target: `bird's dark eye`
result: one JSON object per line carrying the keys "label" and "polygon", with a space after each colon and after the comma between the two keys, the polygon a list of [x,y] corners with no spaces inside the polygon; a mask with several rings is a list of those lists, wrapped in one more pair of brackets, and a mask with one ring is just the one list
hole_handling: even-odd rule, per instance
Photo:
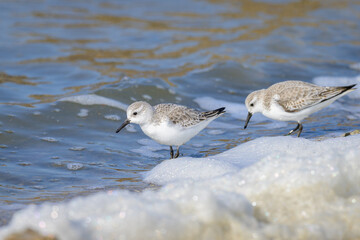
{"label": "bird's dark eye", "polygon": [[255,105],[252,103],[249,105],[252,107]]}
{"label": "bird's dark eye", "polygon": [[133,115],[137,115],[137,112],[134,112]]}

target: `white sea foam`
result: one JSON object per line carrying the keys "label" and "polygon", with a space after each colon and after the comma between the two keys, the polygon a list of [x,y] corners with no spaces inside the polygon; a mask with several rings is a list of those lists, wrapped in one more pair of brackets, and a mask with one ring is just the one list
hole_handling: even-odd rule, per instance
{"label": "white sea foam", "polygon": [[85,147],[79,146],[73,146],[75,147],[70,147],[69,150],[76,151],[82,151],[86,149]]}
{"label": "white sea foam", "polygon": [[194,143],[190,146],[197,148],[200,148],[204,147],[204,144],[198,143]]}
{"label": "white sea foam", "polygon": [[120,121],[121,119],[121,117],[117,115],[105,115],[104,118],[108,120],[116,121]]}
{"label": "white sea foam", "polygon": [[215,129],[211,130],[208,130],[208,133],[211,135],[220,135],[224,133],[224,131],[222,130]]}
{"label": "white sea foam", "polygon": [[[33,228],[43,234],[53,234],[59,239],[177,239],[346,239],[360,239],[360,135],[343,138],[337,138],[320,141],[312,141],[301,138],[285,137],[260,138],[240,145],[232,149],[211,157],[201,158],[187,157],[164,161],[147,174],[145,180],[149,182],[163,185],[159,190],[134,193],[123,191],[111,191],[87,197],[80,197],[65,203],[48,203],[38,206],[31,206],[16,213],[9,225],[0,229],[0,239],[12,232]],[[149,145],[145,140],[140,140],[141,145]]]}
{"label": "white sea foam", "polygon": [[85,167],[84,166],[82,163],[68,163],[67,165],[67,169],[69,170],[76,171],[81,169]]}
{"label": "white sea foam", "polygon": [[125,111],[126,111],[127,107],[127,105],[118,101],[104,97],[93,94],[89,94],[85,95],[82,95],[66,97],[59,100],[61,101],[65,101],[77,103],[83,105],[106,105],[112,107],[121,109]]}
{"label": "white sea foam", "polygon": [[130,125],[130,124],[125,127],[125,129],[129,132],[133,132],[131,133],[137,132],[137,131],[134,125]]}
{"label": "white sea foam", "polygon": [[58,139],[51,137],[44,137],[42,138],[41,139],[41,140],[49,142],[58,142]]}
{"label": "white sea foam", "polygon": [[80,112],[76,115],[79,117],[80,117],[84,118],[88,116],[88,114],[89,110],[87,109],[80,109]]}
{"label": "white sea foam", "polygon": [[359,70],[360,72],[360,63],[353,63],[355,64],[351,64],[350,67],[351,68],[357,70]]}
{"label": "white sea foam", "polygon": [[210,146],[218,146],[223,145],[226,143],[222,142],[213,142],[208,145]]}
{"label": "white sea foam", "polygon": [[142,95],[142,96],[146,101],[150,101],[152,98],[150,95],[146,94]]}

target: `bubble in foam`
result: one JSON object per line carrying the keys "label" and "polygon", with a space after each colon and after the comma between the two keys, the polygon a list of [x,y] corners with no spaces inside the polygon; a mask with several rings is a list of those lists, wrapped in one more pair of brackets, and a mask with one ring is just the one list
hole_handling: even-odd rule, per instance
{"label": "bubble in foam", "polygon": [[77,115],[78,117],[82,117],[83,118],[88,116],[88,114],[89,110],[87,109],[80,109],[80,111]]}
{"label": "bubble in foam", "polygon": [[116,115],[105,115],[104,118],[108,120],[115,121],[120,121],[121,120],[120,116]]}
{"label": "bubble in foam", "polygon": [[225,144],[222,142],[212,142],[214,143],[210,143],[209,146],[220,146]]}
{"label": "bubble in foam", "polygon": [[208,130],[208,133],[211,135],[220,135],[224,133],[224,131],[223,130],[219,130],[215,129],[213,130]]}
{"label": "bubble in foam", "polygon": [[145,94],[141,96],[146,100],[149,101],[153,98],[149,95]]}
{"label": "bubble in foam", "polygon": [[134,132],[138,132],[137,131],[134,125],[129,125],[131,124],[128,125],[125,127],[126,131],[134,133]]}
{"label": "bubble in foam", "polygon": [[47,142],[57,142],[59,141],[55,138],[51,137],[44,137],[40,139]]}
{"label": "bubble in foam", "polygon": [[70,147],[69,150],[76,151],[82,151],[86,149],[85,147],[79,146],[73,146],[75,147]]}
{"label": "bubble in foam", "polygon": [[68,170],[75,171],[79,170],[84,168],[84,165],[81,163],[69,163],[66,165]]}

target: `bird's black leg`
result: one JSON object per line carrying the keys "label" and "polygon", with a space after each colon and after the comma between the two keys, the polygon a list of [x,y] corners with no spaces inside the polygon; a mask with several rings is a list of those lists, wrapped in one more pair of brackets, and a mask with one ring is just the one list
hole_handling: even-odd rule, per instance
{"label": "bird's black leg", "polygon": [[301,132],[302,134],[303,127],[301,123],[299,123],[299,128],[297,137],[300,137]]}
{"label": "bird's black leg", "polygon": [[[295,128],[285,135],[285,136],[290,135],[298,130],[300,127],[301,125],[301,129],[300,134],[302,130],[302,126],[299,122],[298,124]],[[299,134],[298,135],[299,137]]]}
{"label": "bird's black leg", "polygon": [[175,158],[177,158],[179,155],[179,147],[181,146],[178,146],[177,149],[177,151],[174,157]]}
{"label": "bird's black leg", "polygon": [[173,159],[174,157],[174,152],[172,146],[170,146],[170,158]]}

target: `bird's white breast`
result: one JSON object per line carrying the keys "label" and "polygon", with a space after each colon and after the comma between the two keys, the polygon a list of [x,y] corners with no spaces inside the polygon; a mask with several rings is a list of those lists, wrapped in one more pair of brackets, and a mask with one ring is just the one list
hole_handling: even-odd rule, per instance
{"label": "bird's white breast", "polygon": [[340,97],[340,96],[329,100],[301,110],[292,112],[286,112],[277,102],[273,97],[272,102],[270,106],[270,109],[263,109],[262,114],[269,118],[276,120],[285,121],[297,121],[297,122],[301,121],[313,113],[318,111],[324,108],[332,103],[337,99]]}
{"label": "bird's white breast", "polygon": [[159,124],[145,124],[141,125],[141,128],[144,133],[151,138],[161,144],[168,145],[178,146],[182,145],[198,134],[201,130],[205,128],[211,120],[205,120],[194,126],[188,127],[183,127],[169,123],[169,122],[165,121]]}

